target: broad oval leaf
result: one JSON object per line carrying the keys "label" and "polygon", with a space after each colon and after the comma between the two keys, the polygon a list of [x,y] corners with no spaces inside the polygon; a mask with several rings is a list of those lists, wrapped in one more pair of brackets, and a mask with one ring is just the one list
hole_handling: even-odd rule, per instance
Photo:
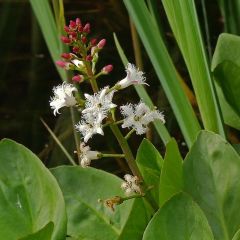
{"label": "broad oval leaf", "polygon": [[141,239],[145,228],[150,218],[149,213],[142,199],[133,200],[129,200],[118,206],[116,208],[114,212],[109,208],[106,207],[99,199],[105,200],[117,196],[124,195],[120,187],[122,181],[117,177],[106,172],[92,168],[86,168],[66,166],[63,166],[52,169],[52,172],[58,181],[63,192],[67,208],[68,222],[68,234],[75,239],[86,239],[97,240],[102,239],[107,240],[124,239]]}
{"label": "broad oval leaf", "polygon": [[[224,33],[219,36],[215,51],[213,57],[211,66],[214,76],[218,83],[222,91],[217,91],[220,99],[220,103],[223,113],[223,117],[227,124],[238,129],[239,129],[240,113],[239,107],[240,107],[238,99],[239,98],[240,90],[239,76],[240,68],[240,37],[232,34]],[[224,98],[220,95],[224,94]]]}
{"label": "broad oval leaf", "polygon": [[52,238],[52,234],[54,227],[54,226],[53,222],[48,223],[44,228],[43,228],[37,232],[33,234],[31,234],[26,237],[19,239],[22,240],[51,240]]}
{"label": "broad oval leaf", "polygon": [[182,191],[183,186],[182,167],[183,161],[179,151],[178,146],[175,140],[176,139],[171,139],[167,145],[166,146],[166,152],[160,178],[159,197],[159,203],[160,207],[168,200],[174,195],[179,192]]}
{"label": "broad oval leaf", "polygon": [[38,231],[51,221],[54,223],[53,240],[60,240],[65,239],[66,227],[66,216],[64,200],[60,189],[55,179],[45,166],[41,162],[32,152],[23,146],[11,140],[2,140],[0,143],[0,226],[1,239],[15,240],[34,233]]}
{"label": "broad oval leaf", "polygon": [[184,186],[184,190],[191,195],[203,210],[213,231],[214,236],[216,240],[227,240],[231,239],[240,226],[240,215],[238,212],[239,208],[240,196],[240,158],[238,154],[231,145],[218,135],[211,132],[202,131],[191,149],[184,162],[183,168]]}
{"label": "broad oval leaf", "polygon": [[159,186],[161,170],[163,164],[163,160],[159,152],[158,151],[151,142],[144,138],[138,150],[136,160],[137,165],[144,179],[145,183],[149,186],[153,186],[153,188],[151,191],[151,193],[157,205],[159,201]]}
{"label": "broad oval leaf", "polygon": [[209,226],[206,218],[202,211],[197,204],[193,201],[191,197],[183,193],[179,193],[173,197],[168,201],[163,206],[154,216],[145,230],[143,240],[214,240],[213,235]]}

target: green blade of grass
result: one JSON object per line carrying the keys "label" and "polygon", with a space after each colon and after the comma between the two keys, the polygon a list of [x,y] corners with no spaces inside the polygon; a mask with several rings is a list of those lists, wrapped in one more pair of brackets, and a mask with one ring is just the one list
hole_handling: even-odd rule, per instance
{"label": "green blade of grass", "polygon": [[[29,0],[32,8],[37,19],[42,32],[46,43],[52,58],[54,62],[58,60],[60,56],[61,52],[63,48],[62,44],[59,39],[59,34],[57,26],[53,16],[49,1],[47,0]],[[57,67],[57,70],[63,81],[67,81],[67,76],[66,71]]]}
{"label": "green blade of grass", "polygon": [[240,1],[238,0],[230,0],[232,1],[226,0],[218,0],[219,5],[224,19],[224,24],[225,32],[226,32],[239,35],[240,33],[240,23],[239,25],[240,19]]}
{"label": "green blade of grass", "polygon": [[[157,132],[165,145],[171,140],[171,136],[170,136],[168,131],[166,127],[160,122],[162,121],[154,121],[154,126]],[[152,101],[144,87],[142,85],[136,86],[138,85],[134,85],[136,91],[140,98],[150,107],[154,107],[154,105]],[[118,52],[124,66],[126,66],[129,61],[128,60],[121,46],[115,33],[114,34],[114,38],[115,44],[117,48]]]}
{"label": "green blade of grass", "polygon": [[77,165],[71,156],[66,149],[59,140],[58,138],[46,123],[43,119],[40,119],[43,124],[52,137],[60,148],[65,155],[72,165]]}
{"label": "green blade of grass", "polygon": [[215,132],[225,137],[225,135],[219,106],[217,102],[215,91],[211,77],[206,55],[202,39],[195,6],[193,0],[162,0],[163,5],[173,32],[183,56],[191,78],[197,101],[201,115],[202,121],[205,129]]}
{"label": "green blade of grass", "polygon": [[164,90],[174,112],[181,130],[184,136],[186,142],[189,147],[192,145],[200,129],[199,123],[189,102],[177,78],[176,70],[169,55],[161,37],[157,28],[143,0],[133,1],[135,0],[123,0],[131,17],[134,22],[137,29],[140,37],[144,45]]}

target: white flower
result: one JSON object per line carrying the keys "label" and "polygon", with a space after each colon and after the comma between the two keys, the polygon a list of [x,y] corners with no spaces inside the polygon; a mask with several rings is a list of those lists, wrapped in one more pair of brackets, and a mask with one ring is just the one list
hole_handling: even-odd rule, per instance
{"label": "white flower", "polygon": [[92,160],[100,158],[97,156],[101,153],[97,151],[91,151],[89,146],[85,145],[85,143],[81,143],[80,146],[80,155],[81,165],[82,167],[86,167],[90,165],[91,161]]}
{"label": "white flower", "polygon": [[132,105],[132,104],[125,105],[120,107],[122,115],[125,117],[124,121],[122,125],[122,128],[128,128],[132,127],[136,132],[139,135],[144,134],[147,130],[147,125],[151,122],[157,119],[161,120],[164,124],[165,123],[164,116],[162,113],[157,110],[152,110],[144,103],[140,101],[139,104]]}
{"label": "white flower", "polygon": [[108,93],[107,92],[109,89],[109,87],[105,87],[97,93],[93,94],[95,95],[84,94],[84,95],[86,99],[85,108],[82,112],[85,119],[88,119],[88,116],[91,116],[95,118],[100,118],[103,120],[107,115],[108,111],[112,108],[116,107],[118,105],[113,104],[112,101],[114,91],[112,91]]}
{"label": "white flower", "polygon": [[[77,59],[74,59],[70,61],[78,68],[80,68],[84,67],[84,62]],[[72,54],[72,55],[78,57],[76,55]]]}
{"label": "white flower", "polygon": [[138,69],[137,69],[135,65],[133,64],[128,63],[126,69],[127,76],[116,84],[118,87],[119,85],[121,89],[125,88],[131,85],[140,84],[144,84],[149,85],[145,82],[146,78],[143,75],[144,73]]}
{"label": "white flower", "polygon": [[139,184],[139,178],[137,176],[133,176],[129,174],[126,174],[124,177],[125,181],[121,184],[121,188],[126,191],[124,192],[128,195],[132,193],[141,193],[141,190]]}
{"label": "white flower", "polygon": [[54,114],[55,116],[57,112],[59,115],[59,109],[65,106],[69,107],[72,106],[76,105],[77,102],[74,96],[73,97],[73,92],[78,90],[74,87],[74,85],[63,82],[62,85],[58,85],[58,86],[53,88],[54,95],[55,96],[50,99],[50,105],[53,110],[54,108]]}
{"label": "white flower", "polygon": [[76,125],[75,126],[78,131],[82,134],[84,138],[84,142],[86,142],[95,134],[99,134],[104,135],[104,133],[102,129],[102,125],[101,123],[103,119],[102,118],[98,118],[98,119],[91,117],[93,116],[88,116],[88,118],[84,120],[83,120]]}

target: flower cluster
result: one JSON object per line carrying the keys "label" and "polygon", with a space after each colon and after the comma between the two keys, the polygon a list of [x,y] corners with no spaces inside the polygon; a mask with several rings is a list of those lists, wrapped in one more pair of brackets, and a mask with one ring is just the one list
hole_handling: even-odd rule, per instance
{"label": "flower cluster", "polygon": [[[90,147],[85,144],[96,134],[104,135],[104,126],[122,123],[121,128],[131,128],[129,134],[120,138],[127,140],[134,131],[139,135],[146,133],[149,124],[157,119],[165,124],[164,115],[155,108],[151,109],[142,100],[137,104],[127,104],[119,107],[123,119],[116,121],[115,111],[118,108],[117,104],[113,103],[113,98],[116,93],[132,85],[138,85],[142,84],[147,85],[144,73],[137,68],[134,64],[128,63],[125,69],[126,73],[126,77],[118,81],[114,86],[106,86],[99,90],[97,81],[100,76],[108,74],[112,71],[113,67],[110,63],[97,72],[95,67],[99,57],[99,53],[107,43],[105,39],[98,40],[94,38],[89,38],[90,28],[90,23],[82,24],[79,18],[74,21],[70,21],[69,25],[65,27],[66,36],[61,37],[62,42],[68,45],[71,49],[71,53],[63,53],[61,56],[62,60],[55,62],[58,66],[67,70],[72,70],[75,74],[70,83],[65,83],[53,88],[54,95],[50,101],[50,105],[53,110],[54,115],[59,114],[59,110],[64,107],[76,107],[81,114],[81,121],[75,125],[77,131],[79,131],[83,139],[78,153],[79,157],[79,162],[82,167],[88,167],[92,160],[104,157],[111,157],[115,156],[122,157],[126,157],[126,154],[106,154],[96,151],[91,151]],[[141,194],[141,190],[138,177],[127,174],[124,178],[125,182],[120,186],[125,190],[126,194],[137,193]],[[78,84],[84,83],[91,85],[94,93],[92,94],[85,93],[83,98],[76,94],[78,90]]]}
{"label": "flower cluster", "polygon": [[67,107],[73,106],[76,105],[77,102],[73,94],[73,92],[75,92],[78,90],[71,84],[63,83],[63,84],[53,88],[54,95],[50,100],[50,105],[53,110],[55,116],[57,112],[59,115],[59,109],[66,106]]}
{"label": "flower cluster", "polygon": [[102,124],[102,122],[108,115],[109,110],[117,106],[117,105],[112,103],[112,99],[113,97],[114,91],[112,91],[108,93],[109,87],[105,87],[105,88],[101,90],[93,95],[86,94],[84,95],[86,99],[85,108],[82,112],[82,121],[78,124],[76,125],[76,129],[83,135],[84,139],[85,143],[86,142],[96,133],[103,135]]}
{"label": "flower cluster", "polygon": [[128,128],[132,127],[136,132],[136,134],[140,135],[145,133],[147,130],[147,125],[151,122],[157,119],[161,120],[164,124],[165,123],[164,116],[162,113],[157,110],[151,110],[146,104],[141,101],[139,103],[134,105],[132,104],[125,105],[120,107],[122,115],[125,117],[122,126],[122,128]]}
{"label": "flower cluster", "polygon": [[[100,50],[104,47],[106,43],[106,39],[102,39],[99,41],[95,38],[89,38],[90,28],[90,24],[86,23],[84,26],[81,22],[79,18],[74,21],[70,21],[69,25],[64,28],[67,36],[62,36],[61,38],[62,42],[66,44],[71,47],[72,51],[71,53],[63,53],[61,56],[63,60],[60,60],[56,62],[58,66],[67,70],[73,70],[78,73],[72,78],[72,82],[80,83],[89,77],[89,72],[95,74],[95,66],[98,60],[98,54]],[[112,71],[113,67],[112,65],[107,65],[101,69],[100,74],[107,74]]]}
{"label": "flower cluster", "polygon": [[86,167],[90,165],[92,159],[93,160],[98,159],[99,157],[100,152],[96,151],[91,151],[90,147],[86,145],[84,144],[86,143],[81,143],[80,146],[80,155],[81,165],[82,167]]}
{"label": "flower cluster", "polygon": [[137,193],[141,194],[141,190],[140,186],[139,179],[137,176],[133,176],[129,174],[126,174],[124,177],[125,181],[121,184],[121,188],[124,190],[127,195],[128,195],[132,193]]}

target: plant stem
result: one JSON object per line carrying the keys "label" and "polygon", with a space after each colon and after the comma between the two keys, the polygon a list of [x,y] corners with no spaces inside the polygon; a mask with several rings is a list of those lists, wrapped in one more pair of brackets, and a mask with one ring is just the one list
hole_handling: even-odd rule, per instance
{"label": "plant stem", "polygon": [[107,158],[109,157],[118,158],[123,158],[126,156],[123,154],[108,154],[103,153],[99,154],[101,158],[105,158],[103,157]]}
{"label": "plant stem", "polygon": [[134,157],[128,144],[127,141],[122,134],[117,125],[114,124],[110,124],[110,127],[116,138],[125,156],[125,158],[132,172],[135,176],[139,176],[137,177],[142,181],[143,179],[139,170],[136,164]]}
{"label": "plant stem", "polygon": [[77,134],[75,127],[76,122],[75,115],[73,107],[70,107],[70,111],[72,123],[74,138],[77,151],[78,162],[80,163],[81,162],[80,157],[80,141]]}
{"label": "plant stem", "polygon": [[132,130],[128,132],[128,134],[124,137],[127,141],[129,139],[133,132],[134,134],[135,130],[136,129],[132,129]]}

